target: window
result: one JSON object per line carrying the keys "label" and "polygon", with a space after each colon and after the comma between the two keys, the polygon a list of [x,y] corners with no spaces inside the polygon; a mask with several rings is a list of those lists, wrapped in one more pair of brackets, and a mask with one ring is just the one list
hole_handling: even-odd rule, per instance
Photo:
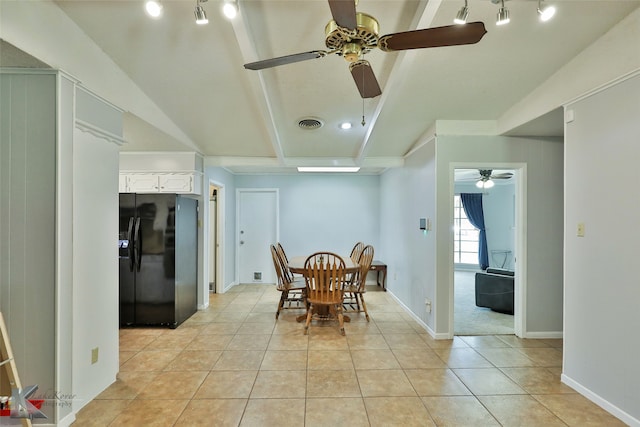
{"label": "window", "polygon": [[477,266],[478,262],[479,234],[479,230],[474,227],[469,221],[463,208],[460,195],[454,195],[454,263],[459,264],[469,264]]}

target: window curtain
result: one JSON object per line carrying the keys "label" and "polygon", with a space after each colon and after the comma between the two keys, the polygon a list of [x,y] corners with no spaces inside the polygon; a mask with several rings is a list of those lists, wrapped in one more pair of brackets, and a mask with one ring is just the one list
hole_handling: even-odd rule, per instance
{"label": "window curtain", "polygon": [[478,259],[481,270],[486,270],[489,266],[488,253],[486,235],[483,209],[482,194],[480,193],[460,193],[463,208],[471,224],[479,230],[479,238]]}

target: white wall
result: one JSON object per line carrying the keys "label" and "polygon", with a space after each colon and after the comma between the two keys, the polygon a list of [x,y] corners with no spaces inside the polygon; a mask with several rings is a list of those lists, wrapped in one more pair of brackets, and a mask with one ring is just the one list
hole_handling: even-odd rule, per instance
{"label": "white wall", "polygon": [[378,259],[379,211],[380,196],[379,187],[379,176],[369,175],[327,174],[299,174],[295,175],[236,175],[235,183],[237,188],[278,188],[280,200],[280,240],[288,255],[305,255],[321,250],[328,250],[348,255],[356,242],[360,241],[373,245]]}
{"label": "white wall", "polygon": [[[526,167],[526,192],[527,244],[525,254],[528,270],[522,271],[526,284],[527,315],[525,319],[525,334],[531,336],[559,336],[562,330],[562,246],[563,148],[561,143],[555,140],[490,136],[444,136],[428,142],[407,158],[405,168],[388,171],[382,176],[381,191],[385,196],[381,208],[381,247],[389,267],[389,288],[412,312],[429,326],[437,337],[446,338],[452,332],[449,324],[453,266],[452,249],[453,168],[478,163],[499,166],[499,168]],[[420,217],[432,218],[433,230],[425,235],[418,231],[418,221]],[[424,303],[425,297],[433,300],[433,312],[427,314]]]}
{"label": "white wall", "polygon": [[[39,393],[56,388],[55,365],[56,339],[56,274],[59,268],[56,252],[56,162],[57,148],[56,131],[57,127],[56,112],[56,76],[53,72],[23,74],[18,72],[10,74],[2,72],[0,76],[0,180],[0,310],[5,320],[19,376],[23,385],[39,384]],[[43,411],[50,420],[55,417],[55,406],[43,406]],[[72,261],[64,261],[69,267]]]}
{"label": "white wall", "polygon": [[51,66],[52,68],[65,70],[106,100],[136,115],[187,146],[197,149],[196,145],[186,135],[139,87],[135,85],[125,73],[52,1],[2,1],[0,17],[0,38]]}
{"label": "white wall", "polygon": [[432,231],[425,233],[419,229],[419,218],[429,219],[435,225],[436,221],[435,184],[435,141],[431,140],[406,159],[405,167],[390,170],[382,174],[380,188],[381,198],[380,213],[380,249],[380,257],[388,264],[387,288],[426,325],[435,333],[434,317],[438,308],[434,303],[431,314],[425,311],[425,298],[435,301],[436,296],[435,273],[436,249],[436,234]]}
{"label": "white wall", "polygon": [[[289,255],[302,255],[325,249],[348,255],[357,240],[373,245],[376,251],[375,258],[379,259],[384,254],[379,241],[380,225],[380,177],[373,175],[314,175],[234,175],[219,167],[207,166],[205,170],[205,182],[212,181],[223,187],[222,201],[219,194],[218,202],[223,204],[222,208],[225,216],[223,254],[224,271],[223,288],[226,289],[238,283],[235,276],[236,238],[236,189],[245,188],[275,188],[279,190],[280,235],[279,240]],[[211,257],[206,246],[203,259],[207,260]],[[204,227],[206,237],[210,231],[208,222]],[[207,202],[205,218],[209,216]]]}
{"label": "white wall", "polygon": [[640,50],[637,45],[640,38],[640,7],[630,14],[590,46],[579,54],[550,77],[537,88],[504,113],[498,122],[499,133],[509,130],[555,109],[598,87],[635,71],[640,67]]}
{"label": "white wall", "polygon": [[[117,240],[118,222],[118,146],[114,143],[76,129],[74,136],[73,245],[74,284],[73,291],[73,391],[78,400],[74,402],[74,410],[78,410],[113,382],[119,369],[119,348],[118,321],[119,317],[118,258]],[[98,347],[98,363],[91,364],[91,351]]]}
{"label": "white wall", "polygon": [[520,262],[516,264],[516,273],[522,275],[522,283],[526,297],[526,311],[523,334],[530,337],[551,336],[562,336],[562,266],[563,158],[563,147],[561,142],[555,139],[502,137],[498,136],[444,136],[437,137],[437,213],[438,221],[437,228],[438,242],[437,281],[438,285],[437,300],[438,308],[437,333],[450,332],[449,317],[450,287],[453,282],[452,271],[452,243],[451,228],[453,188],[450,184],[454,166],[472,163],[482,163],[502,169],[515,168],[524,165],[526,172],[521,178],[525,189],[524,199],[526,226],[524,230],[526,243]]}
{"label": "white wall", "polygon": [[[635,76],[603,91],[595,93],[566,107],[576,118],[565,126],[566,192],[564,271],[565,289],[565,330],[563,380],[593,399],[631,425],[640,425],[640,365],[637,358],[640,353],[640,341],[638,337],[640,289],[637,266],[639,250],[640,230],[636,225],[640,208],[637,192],[640,124],[640,75]],[[576,232],[579,222],[585,225],[585,237],[578,237]]]}

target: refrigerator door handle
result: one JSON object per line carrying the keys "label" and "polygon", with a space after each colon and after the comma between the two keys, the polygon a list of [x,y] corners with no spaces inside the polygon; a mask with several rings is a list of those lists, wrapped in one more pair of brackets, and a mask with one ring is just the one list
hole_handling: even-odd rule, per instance
{"label": "refrigerator door handle", "polygon": [[127,246],[127,250],[129,261],[129,269],[132,273],[134,270],[134,265],[135,261],[134,256],[135,256],[134,247],[134,239],[133,232],[134,222],[134,218],[130,217],[129,219],[127,235],[128,242]]}
{"label": "refrigerator door handle", "polygon": [[134,237],[135,245],[135,256],[136,270],[139,272],[141,268],[142,246],[142,239],[140,229],[140,219],[138,216],[135,220],[134,233],[135,233]]}

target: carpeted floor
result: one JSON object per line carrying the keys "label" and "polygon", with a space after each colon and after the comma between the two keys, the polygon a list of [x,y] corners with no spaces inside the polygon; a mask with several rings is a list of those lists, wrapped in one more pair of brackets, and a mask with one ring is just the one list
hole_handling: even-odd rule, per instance
{"label": "carpeted floor", "polygon": [[469,271],[455,271],[454,282],[455,295],[454,296],[454,331],[455,335],[483,335],[514,334],[514,316],[495,312],[487,308],[475,307],[475,284],[474,280],[475,272]]}

